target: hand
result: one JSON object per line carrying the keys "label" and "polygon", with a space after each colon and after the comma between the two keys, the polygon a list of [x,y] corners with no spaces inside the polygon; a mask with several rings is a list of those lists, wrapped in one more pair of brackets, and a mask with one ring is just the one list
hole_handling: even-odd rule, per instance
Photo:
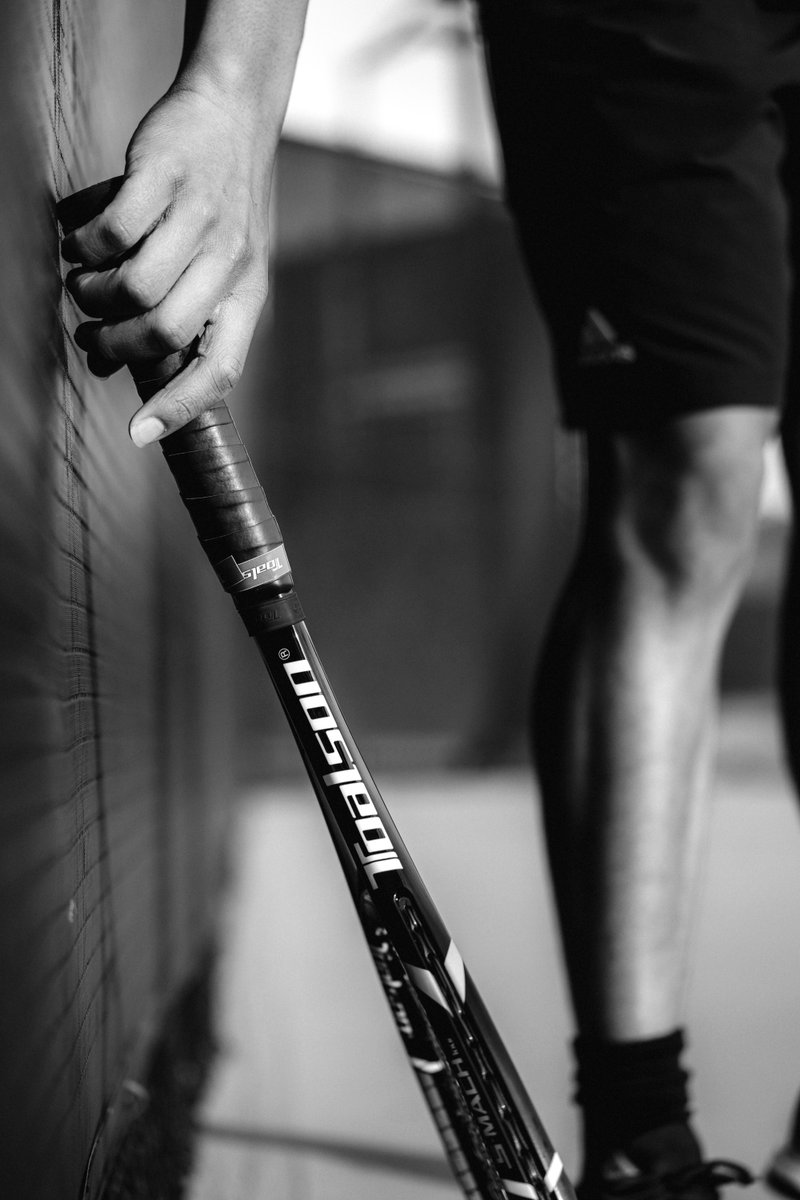
{"label": "hand", "polygon": [[174,87],[142,121],[128,148],[125,177],[119,192],[100,215],[64,239],[62,253],[68,261],[79,264],[68,276],[67,287],[82,310],[95,320],[80,325],[75,340],[86,351],[90,370],[106,377],[127,362],[139,378],[153,376],[157,361],[194,343],[194,350],[184,369],[136,413],[129,428],[134,443],[141,446],[177,429],[205,409],[225,398],[240,376],[267,291],[268,213],[273,145],[247,107],[211,87]]}

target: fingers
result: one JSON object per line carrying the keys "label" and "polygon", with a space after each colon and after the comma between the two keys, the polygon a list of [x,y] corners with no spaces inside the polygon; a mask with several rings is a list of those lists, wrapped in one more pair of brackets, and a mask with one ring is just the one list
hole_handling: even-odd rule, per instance
{"label": "fingers", "polygon": [[110,320],[133,316],[155,308],[166,296],[183,274],[207,236],[207,215],[200,205],[177,200],[164,214],[160,221],[129,255],[99,270],[76,268],[67,275],[66,285],[79,307],[89,316]]}
{"label": "fingers", "polygon": [[104,379],[110,377],[122,368],[123,364],[119,363],[113,363],[100,357],[96,354],[88,353],[86,362],[89,371],[96,376]]}
{"label": "fingers", "polygon": [[197,239],[196,231],[183,221],[166,219],[152,231],[139,247],[134,255],[102,270],[75,269],[66,278],[66,286],[78,305],[88,316],[109,319],[129,317],[154,308],[161,302],[186,269],[196,251]]}
{"label": "fingers", "polygon": [[150,171],[145,175],[133,174],[125,178],[116,196],[98,216],[67,236],[62,243],[62,255],[66,261],[80,264],[85,267],[96,268],[119,258],[133,249],[159,222],[173,199],[172,185],[166,175]]}
{"label": "fingers", "polygon": [[195,354],[179,374],[140,409],[133,417],[129,427],[130,437],[137,446],[143,446],[177,430],[200,413],[226,398],[240,378],[264,298],[255,289],[230,296],[219,305],[213,319],[207,324]]}
{"label": "fingers", "polygon": [[162,301],[152,308],[126,319],[85,323],[76,330],[75,339],[80,348],[110,363],[124,363],[161,358],[188,345],[203,328],[209,313],[213,311],[219,300],[218,292],[220,272],[212,256],[204,256],[191,263]]}

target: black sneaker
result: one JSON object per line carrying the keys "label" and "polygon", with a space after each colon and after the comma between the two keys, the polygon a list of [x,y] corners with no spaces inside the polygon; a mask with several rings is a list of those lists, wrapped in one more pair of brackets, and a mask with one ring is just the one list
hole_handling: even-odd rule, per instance
{"label": "black sneaker", "polygon": [[765,1172],[765,1181],[772,1190],[793,1200],[800,1200],[800,1099],[796,1104],[789,1132],[785,1146],[775,1154]]}
{"label": "black sneaker", "polygon": [[800,1200],[800,1152],[790,1145],[778,1152],[772,1160],[765,1174],[765,1180],[769,1187],[780,1194],[794,1200]]}
{"label": "black sneaker", "polygon": [[728,1184],[749,1185],[754,1181],[751,1173],[741,1165],[723,1159],[703,1160],[696,1139],[686,1126],[665,1126],[636,1140],[623,1152],[616,1152],[607,1159],[598,1176],[586,1178],[578,1187],[579,1200],[718,1200],[720,1188]]}

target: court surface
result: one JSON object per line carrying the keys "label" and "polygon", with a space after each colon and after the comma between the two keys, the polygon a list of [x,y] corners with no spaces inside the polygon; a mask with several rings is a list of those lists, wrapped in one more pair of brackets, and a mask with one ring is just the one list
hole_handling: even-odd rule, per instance
{"label": "court surface", "polygon": [[[189,1200],[441,1200],[461,1195],[449,1179],[433,1129],[389,1016],[311,789],[300,783],[250,792],[240,806],[219,993],[220,1053],[201,1112],[195,1168],[187,1193]],[[780,766],[774,717],[765,700],[727,702],[725,707],[709,863],[698,920],[689,1000],[692,1058],[701,1128],[709,1155],[739,1158],[758,1170],[783,1136],[800,1079],[800,823]],[[390,776],[378,780],[401,831],[514,1057],[568,1170],[575,1164],[577,1123],[569,1099],[569,1018],[544,867],[533,783],[527,771]],[[725,1191],[758,1200],[770,1194],[759,1182],[747,1192]]]}

